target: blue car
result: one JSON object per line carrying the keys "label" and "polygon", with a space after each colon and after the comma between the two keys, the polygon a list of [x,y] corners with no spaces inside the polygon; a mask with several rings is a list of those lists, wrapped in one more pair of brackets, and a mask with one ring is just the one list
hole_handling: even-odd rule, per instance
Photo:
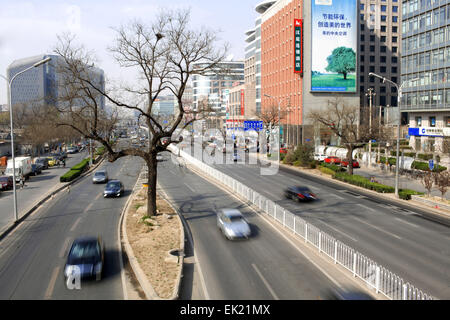
{"label": "blue car", "polygon": [[104,266],[104,249],[103,244],[100,238],[90,237],[75,239],[69,252],[64,270],[64,275],[67,279],[71,274],[75,274],[79,273],[81,279],[94,278],[98,281],[101,280]]}
{"label": "blue car", "polygon": [[122,183],[118,180],[112,180],[108,182],[104,190],[104,198],[111,197],[120,197],[124,192],[124,187]]}

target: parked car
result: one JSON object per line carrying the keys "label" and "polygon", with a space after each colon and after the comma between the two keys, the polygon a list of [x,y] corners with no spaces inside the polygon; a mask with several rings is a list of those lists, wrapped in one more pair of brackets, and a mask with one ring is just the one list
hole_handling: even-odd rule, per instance
{"label": "parked car", "polygon": [[120,197],[124,192],[124,187],[120,180],[112,180],[108,182],[104,190],[104,196],[105,198],[113,196],[118,197]]}
{"label": "parked car", "polygon": [[57,158],[52,156],[48,157],[47,156],[48,162],[49,167],[51,167],[56,166],[59,162]]}
{"label": "parked car", "polygon": [[334,164],[339,165],[341,163],[341,159],[337,157],[333,156],[329,156],[331,157],[327,157],[324,161],[326,163],[330,164]]}
{"label": "parked car", "polygon": [[35,176],[42,173],[42,165],[38,164],[32,164],[31,167],[32,171],[31,174]]}
{"label": "parked car", "polygon": [[13,189],[13,177],[11,176],[0,176],[0,185],[1,185],[3,190],[8,190]]}
{"label": "parked car", "polygon": [[249,224],[238,209],[221,209],[217,214],[217,224],[218,228],[222,231],[226,238],[230,240],[240,238],[248,238],[251,234],[251,230]]}
{"label": "parked car", "polygon": [[[341,166],[344,167],[348,167],[349,165],[349,161],[347,160],[342,160],[341,162]],[[352,163],[353,168],[360,168],[359,162],[355,160],[352,160],[353,165]]]}
{"label": "parked car", "polygon": [[317,197],[308,187],[300,186],[293,186],[285,190],[285,196],[286,198],[295,200],[299,202],[304,201],[312,201],[317,199]]}
{"label": "parked car", "polygon": [[106,170],[99,170],[94,173],[92,180],[94,184],[101,183],[107,183],[108,181],[108,175]]}
{"label": "parked car", "polygon": [[78,147],[71,146],[73,147],[68,147],[67,149],[67,153],[69,154],[73,154],[78,153]]}
{"label": "parked car", "polygon": [[34,163],[37,164],[43,165],[42,166],[42,168],[43,170],[48,169],[49,165],[48,163],[48,159],[46,158],[37,158]]}
{"label": "parked car", "polygon": [[75,272],[80,271],[80,279],[90,278],[94,277],[97,281],[101,280],[104,267],[104,247],[101,239],[93,237],[75,239],[68,254],[64,270],[65,279]]}
{"label": "parked car", "polygon": [[321,162],[326,161],[324,160],[328,157],[324,154],[314,154],[314,160]]}

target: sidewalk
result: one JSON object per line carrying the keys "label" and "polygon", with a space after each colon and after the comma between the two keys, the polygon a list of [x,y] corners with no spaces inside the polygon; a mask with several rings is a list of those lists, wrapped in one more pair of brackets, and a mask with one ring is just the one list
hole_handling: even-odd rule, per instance
{"label": "sidewalk", "polygon": [[[371,176],[375,177],[375,179],[382,184],[391,186],[395,187],[395,170],[392,172],[387,171],[383,171],[378,168],[370,168],[361,164],[361,169],[354,169],[354,174],[360,175],[370,179]],[[412,179],[405,176],[399,175],[399,189],[411,189],[417,191],[422,192],[426,194],[427,191],[419,179]],[[431,195],[441,197],[441,193],[433,186],[432,190]],[[450,191],[445,196],[446,200],[450,200]]]}

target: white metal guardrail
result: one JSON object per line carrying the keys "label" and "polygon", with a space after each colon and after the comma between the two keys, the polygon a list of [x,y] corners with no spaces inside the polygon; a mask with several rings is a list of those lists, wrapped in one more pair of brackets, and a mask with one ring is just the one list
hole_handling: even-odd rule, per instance
{"label": "white metal guardrail", "polygon": [[238,181],[211,167],[173,146],[168,147],[176,150],[175,154],[178,154],[191,164],[218,181],[227,186],[246,200],[252,203],[262,211],[277,221],[294,234],[304,239],[306,243],[309,243],[318,249],[320,253],[324,254],[333,260],[335,264],[339,264],[352,273],[354,277],[360,278],[378,293],[382,294],[388,298],[394,300],[432,300],[433,297],[412,285],[382,266],[338,240],[323,232],[319,229],[248,187]]}

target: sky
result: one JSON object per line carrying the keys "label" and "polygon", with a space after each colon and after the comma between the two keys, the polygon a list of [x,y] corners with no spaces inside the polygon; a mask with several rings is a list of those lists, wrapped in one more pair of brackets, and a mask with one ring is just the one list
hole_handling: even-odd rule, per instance
{"label": "sky", "polygon": [[[70,1],[44,0],[27,1],[17,0],[0,0],[0,74],[6,77],[6,69],[15,60],[42,54],[52,54],[57,42],[57,35],[69,32],[76,35],[77,43],[81,44],[88,50],[93,52],[98,62],[98,66],[104,70],[107,77],[115,81],[135,82],[133,74],[117,65],[107,47],[112,45],[115,33],[112,28],[119,27],[135,19],[150,23],[160,9],[191,8],[191,24],[194,29],[206,27],[217,31],[220,39],[229,43],[230,47],[229,53],[236,60],[244,58],[245,38],[245,31],[253,28],[257,14],[254,8],[261,0],[158,0],[74,0]],[[7,82],[0,78],[5,83],[0,85],[0,104],[7,104]]]}

